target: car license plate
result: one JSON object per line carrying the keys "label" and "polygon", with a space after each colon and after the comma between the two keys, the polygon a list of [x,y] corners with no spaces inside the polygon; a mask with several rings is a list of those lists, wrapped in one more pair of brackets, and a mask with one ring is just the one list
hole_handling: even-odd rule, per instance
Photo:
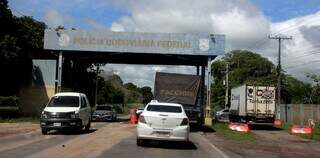
{"label": "car license plate", "polygon": [[55,122],[54,124],[53,122],[53,126],[61,126],[61,123],[59,122]]}
{"label": "car license plate", "polygon": [[170,133],[168,132],[157,132],[157,135],[161,137],[169,137]]}

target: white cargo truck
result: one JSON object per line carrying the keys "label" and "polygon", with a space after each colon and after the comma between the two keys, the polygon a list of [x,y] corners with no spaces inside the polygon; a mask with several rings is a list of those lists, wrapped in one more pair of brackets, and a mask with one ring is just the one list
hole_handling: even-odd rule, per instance
{"label": "white cargo truck", "polygon": [[229,120],[233,122],[242,122],[254,124],[269,124],[274,123],[276,111],[275,98],[275,87],[263,86],[253,86],[243,85],[238,87],[231,89],[231,104],[230,109]]}

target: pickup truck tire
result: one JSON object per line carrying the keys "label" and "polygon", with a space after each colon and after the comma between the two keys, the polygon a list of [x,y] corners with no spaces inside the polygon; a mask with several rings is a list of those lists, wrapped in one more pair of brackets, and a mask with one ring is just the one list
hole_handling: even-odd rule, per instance
{"label": "pickup truck tire", "polygon": [[42,128],[41,131],[43,135],[47,135],[48,131],[48,130]]}
{"label": "pickup truck tire", "polygon": [[91,119],[89,119],[88,123],[85,127],[85,131],[89,131],[91,126]]}
{"label": "pickup truck tire", "polygon": [[145,142],[144,141],[143,139],[139,139],[137,138],[136,142],[137,146],[143,146]]}

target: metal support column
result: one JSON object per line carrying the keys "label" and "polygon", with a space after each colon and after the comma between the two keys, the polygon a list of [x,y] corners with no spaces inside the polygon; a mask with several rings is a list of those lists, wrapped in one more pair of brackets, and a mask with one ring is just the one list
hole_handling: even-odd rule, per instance
{"label": "metal support column", "polygon": [[100,67],[98,63],[96,66],[96,76],[95,91],[95,99],[94,106],[97,106],[97,102],[98,90],[98,82],[99,74],[98,76],[99,72],[99,67]]}
{"label": "metal support column", "polygon": [[63,52],[61,51],[59,52],[58,67],[58,81],[57,88],[57,92],[61,92],[62,86],[62,68],[63,56]]}
{"label": "metal support column", "polygon": [[205,94],[205,67],[203,64],[201,67],[201,92],[200,90],[201,94],[200,92],[201,96],[200,95],[201,103],[200,101],[201,109],[201,124],[205,123],[204,122],[204,117],[205,107],[204,109],[205,105],[204,106],[205,102],[204,98]]}
{"label": "metal support column", "polygon": [[197,72],[197,74],[198,76],[200,72],[198,71],[200,71],[199,66],[196,66],[197,70],[196,74]]}
{"label": "metal support column", "polygon": [[212,79],[211,72],[211,57],[208,57],[208,62],[207,69],[208,67],[207,74],[207,101],[205,111],[205,125],[208,126],[212,126],[211,108],[211,77]]}

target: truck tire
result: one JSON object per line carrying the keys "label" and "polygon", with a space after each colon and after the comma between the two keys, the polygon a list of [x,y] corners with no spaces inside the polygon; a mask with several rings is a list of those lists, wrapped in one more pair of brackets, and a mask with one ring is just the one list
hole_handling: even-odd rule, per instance
{"label": "truck tire", "polygon": [[88,123],[85,127],[85,131],[89,131],[91,126],[91,119],[89,119]]}
{"label": "truck tire", "polygon": [[47,135],[48,131],[48,130],[42,128],[41,131],[43,135]]}
{"label": "truck tire", "polygon": [[144,144],[144,140],[140,139],[137,138],[136,142],[137,146],[143,146]]}

